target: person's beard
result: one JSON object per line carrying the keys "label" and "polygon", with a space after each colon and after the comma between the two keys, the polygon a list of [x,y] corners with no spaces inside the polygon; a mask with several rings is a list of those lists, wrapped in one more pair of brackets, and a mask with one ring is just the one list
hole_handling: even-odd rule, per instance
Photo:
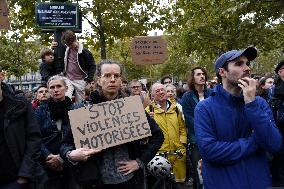
{"label": "person's beard", "polygon": [[[239,79],[237,80],[230,80],[229,78],[228,82],[231,87],[241,89],[241,87],[239,87],[239,83],[240,84],[242,83],[238,81]],[[240,79],[242,79],[242,78],[246,77],[250,78],[250,72],[247,72],[243,74]],[[242,81],[246,82],[248,81],[244,80]]]}
{"label": "person's beard", "polygon": [[240,89],[239,85],[237,85],[241,83],[238,81],[230,80],[228,82],[230,87],[231,85],[231,88],[239,88]]}

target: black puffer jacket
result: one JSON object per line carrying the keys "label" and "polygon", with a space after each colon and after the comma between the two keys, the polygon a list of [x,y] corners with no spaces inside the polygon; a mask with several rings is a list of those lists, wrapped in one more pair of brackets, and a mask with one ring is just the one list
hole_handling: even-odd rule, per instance
{"label": "black puffer jacket", "polygon": [[40,130],[35,118],[32,108],[31,104],[21,97],[14,96],[10,89],[6,84],[2,83],[1,87],[2,87],[3,92],[5,112],[4,115],[4,133],[7,145],[11,153],[12,158],[15,165],[18,170],[18,177],[23,177],[29,179],[29,184],[31,188],[39,188],[38,184],[42,184],[47,178],[39,162],[40,155],[40,151],[41,139]]}

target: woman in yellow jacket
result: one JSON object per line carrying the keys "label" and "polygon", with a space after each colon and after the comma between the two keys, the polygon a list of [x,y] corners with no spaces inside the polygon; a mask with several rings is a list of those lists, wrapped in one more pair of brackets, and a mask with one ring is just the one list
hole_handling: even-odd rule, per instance
{"label": "woman in yellow jacket", "polygon": [[159,83],[155,83],[152,87],[152,97],[154,101],[151,105],[146,108],[146,111],[152,115],[154,119],[157,123],[161,129],[164,135],[164,142],[160,148],[159,152],[174,152],[178,150],[182,152],[183,156],[181,158],[177,156],[169,156],[168,158],[171,163],[173,167],[173,171],[175,175],[177,182],[184,182],[186,178],[186,150],[185,146],[187,141],[187,136],[186,131],[185,124],[182,118],[182,116],[177,107],[175,103],[171,103],[167,98],[167,97],[164,85]]}

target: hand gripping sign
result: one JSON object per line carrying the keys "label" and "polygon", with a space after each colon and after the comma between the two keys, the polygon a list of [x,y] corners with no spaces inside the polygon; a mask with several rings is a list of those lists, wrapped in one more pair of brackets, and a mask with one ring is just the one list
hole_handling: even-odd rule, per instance
{"label": "hand gripping sign", "polygon": [[70,119],[71,127],[73,135],[76,148],[103,149],[140,139],[151,136],[151,132],[140,97],[141,96],[130,96],[132,97],[123,98],[115,100],[109,101],[94,105],[84,107],[79,109],[73,110],[68,112]]}

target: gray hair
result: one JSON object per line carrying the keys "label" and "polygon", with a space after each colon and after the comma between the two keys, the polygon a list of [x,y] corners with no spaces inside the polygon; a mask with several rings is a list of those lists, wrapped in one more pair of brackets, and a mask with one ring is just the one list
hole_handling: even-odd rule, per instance
{"label": "gray hair", "polygon": [[151,87],[151,95],[153,98],[154,92],[154,88],[158,85],[162,85],[165,90],[165,85],[161,84],[160,82],[158,82],[154,83]]}
{"label": "gray hair", "polygon": [[66,79],[65,77],[58,75],[54,75],[56,76],[52,76],[47,82],[47,87],[49,87],[49,83],[54,80],[59,80],[63,82],[64,86],[67,86]]}

